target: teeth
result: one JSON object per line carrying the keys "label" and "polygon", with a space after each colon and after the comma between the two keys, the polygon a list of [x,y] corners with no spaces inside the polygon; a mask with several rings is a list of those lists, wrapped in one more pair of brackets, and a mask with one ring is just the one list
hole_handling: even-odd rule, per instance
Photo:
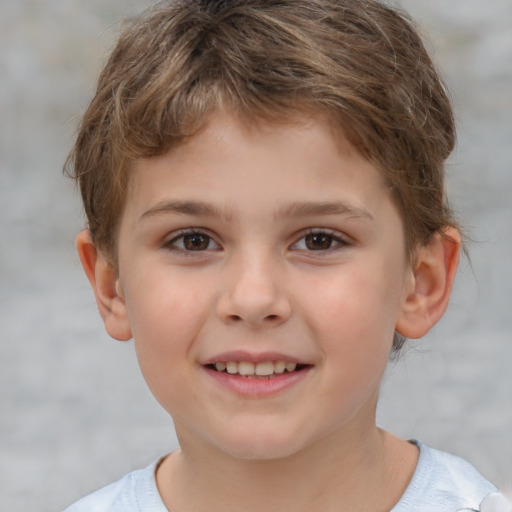
{"label": "teeth", "polygon": [[266,362],[261,362],[256,364],[251,362],[243,361],[238,362],[234,361],[230,361],[226,362],[219,362],[215,363],[215,369],[219,372],[226,372],[233,375],[238,374],[242,376],[254,376],[263,377],[270,376],[274,374],[282,374],[286,371],[289,372],[293,372],[297,369],[297,364],[293,362],[278,361],[274,362],[270,361]]}
{"label": "teeth", "polygon": [[262,363],[258,363],[255,368],[255,374],[261,376],[265,376],[270,375],[274,373],[274,366],[272,362],[264,362]]}
{"label": "teeth", "polygon": [[234,374],[238,373],[238,363],[236,362],[227,362],[226,365],[226,369],[229,374]]}
{"label": "teeth", "polygon": [[276,361],[278,362],[274,363],[274,371],[275,373],[280,374],[284,372],[286,368],[286,363],[283,361]]}
{"label": "teeth", "polygon": [[297,365],[296,364],[296,363],[289,362],[287,363],[286,364],[286,369],[288,372],[292,372],[295,371]]}
{"label": "teeth", "polygon": [[239,362],[238,365],[238,373],[241,375],[245,376],[250,375],[254,375],[255,370],[255,366],[254,363],[246,362]]}

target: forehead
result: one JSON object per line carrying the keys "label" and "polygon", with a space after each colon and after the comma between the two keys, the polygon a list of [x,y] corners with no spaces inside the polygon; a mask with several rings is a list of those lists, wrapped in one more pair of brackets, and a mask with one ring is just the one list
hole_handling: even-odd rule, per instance
{"label": "forehead", "polygon": [[[239,118],[224,112],[219,112],[213,116],[198,133],[173,147],[163,155],[135,160],[131,170],[136,180],[143,177],[146,168],[160,169],[164,167],[175,174],[177,182],[187,180],[187,174],[194,173],[208,179],[222,174],[222,168],[228,163],[239,166],[239,173],[262,172],[266,163],[275,167],[281,165],[283,169],[292,166],[297,169],[296,179],[300,179],[301,164],[307,161],[310,168],[333,163],[336,158],[349,158],[369,168],[373,166],[362,157],[346,138],[341,128],[337,127],[326,116],[297,115],[279,122]],[[204,163],[211,156],[213,161]],[[137,187],[131,187],[132,191]]]}
{"label": "forehead", "polygon": [[379,204],[390,199],[380,171],[356,151],[339,130],[334,129],[332,123],[321,117],[304,116],[280,123],[249,123],[226,113],[218,113],[199,133],[160,156],[136,161],[133,167],[127,200],[127,208],[132,215],[147,217],[160,212],[231,217],[238,212],[249,212],[255,217],[271,214],[275,217],[283,213],[299,215],[319,213],[329,214],[353,212],[355,216],[371,217],[370,209],[378,213]]}

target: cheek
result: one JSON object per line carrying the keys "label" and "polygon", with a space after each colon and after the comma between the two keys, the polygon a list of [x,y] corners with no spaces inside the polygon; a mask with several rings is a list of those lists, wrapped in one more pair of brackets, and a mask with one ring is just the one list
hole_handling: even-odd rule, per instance
{"label": "cheek", "polygon": [[[194,383],[190,381],[190,363],[193,363],[192,348],[195,340],[204,322],[204,316],[207,309],[204,299],[193,294],[183,294],[178,287],[164,287],[140,288],[135,294],[128,295],[127,300],[136,354],[142,374],[149,388],[156,399],[169,413],[182,407],[187,407],[188,402],[193,401],[194,391]],[[187,393],[183,393],[183,388],[187,389]]]}
{"label": "cheek", "polygon": [[210,298],[204,293],[204,288],[195,286],[191,281],[158,275],[145,278],[128,289],[126,300],[128,312],[137,351],[142,366],[147,358],[151,358],[153,363],[158,366],[170,361],[177,365],[177,361],[173,356],[181,355],[179,360],[187,359],[190,348],[208,314]]}
{"label": "cheek", "polygon": [[352,354],[359,352],[364,356],[371,352],[383,353],[387,358],[387,351],[391,346],[399,303],[399,295],[393,289],[396,283],[390,272],[380,271],[375,264],[371,272],[356,268],[347,269],[343,274],[335,275],[323,281],[329,285],[321,287],[316,286],[317,293],[308,295],[308,316],[314,330],[323,341],[324,351],[348,352]]}

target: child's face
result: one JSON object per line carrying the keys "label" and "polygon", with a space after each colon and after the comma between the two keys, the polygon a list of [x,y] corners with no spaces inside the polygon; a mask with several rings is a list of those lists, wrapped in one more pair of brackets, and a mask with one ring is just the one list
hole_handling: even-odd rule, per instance
{"label": "child's face", "polygon": [[[294,454],[332,435],[346,441],[373,425],[377,395],[405,298],[411,293],[411,272],[407,266],[402,221],[378,172],[321,120],[307,119],[297,124],[246,126],[227,115],[218,114],[204,132],[164,156],[136,163],[118,236],[118,288],[126,304],[126,321],[133,334],[142,371],[154,395],[173,417],[182,444],[194,442],[243,458],[271,458]],[[273,373],[270,377],[240,376],[239,372]],[[298,363],[296,371],[282,371],[282,363]],[[215,363],[227,366],[234,374],[215,370]]]}

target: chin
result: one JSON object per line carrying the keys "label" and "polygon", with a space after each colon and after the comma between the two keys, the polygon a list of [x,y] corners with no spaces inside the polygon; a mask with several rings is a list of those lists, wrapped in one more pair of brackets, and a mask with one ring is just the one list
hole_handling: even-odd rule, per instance
{"label": "chin", "polygon": [[296,434],[290,433],[286,434],[281,429],[277,436],[275,431],[271,433],[265,432],[251,432],[246,435],[235,434],[216,443],[218,449],[230,456],[237,459],[251,461],[269,461],[287,458],[296,454],[306,447],[308,443],[298,438]]}
{"label": "chin", "polygon": [[233,447],[232,449],[224,450],[226,454],[238,460],[253,461],[269,461],[283,459],[290,457],[297,453],[296,450],[282,447],[272,447],[268,446],[257,447],[253,446],[247,447]]}

